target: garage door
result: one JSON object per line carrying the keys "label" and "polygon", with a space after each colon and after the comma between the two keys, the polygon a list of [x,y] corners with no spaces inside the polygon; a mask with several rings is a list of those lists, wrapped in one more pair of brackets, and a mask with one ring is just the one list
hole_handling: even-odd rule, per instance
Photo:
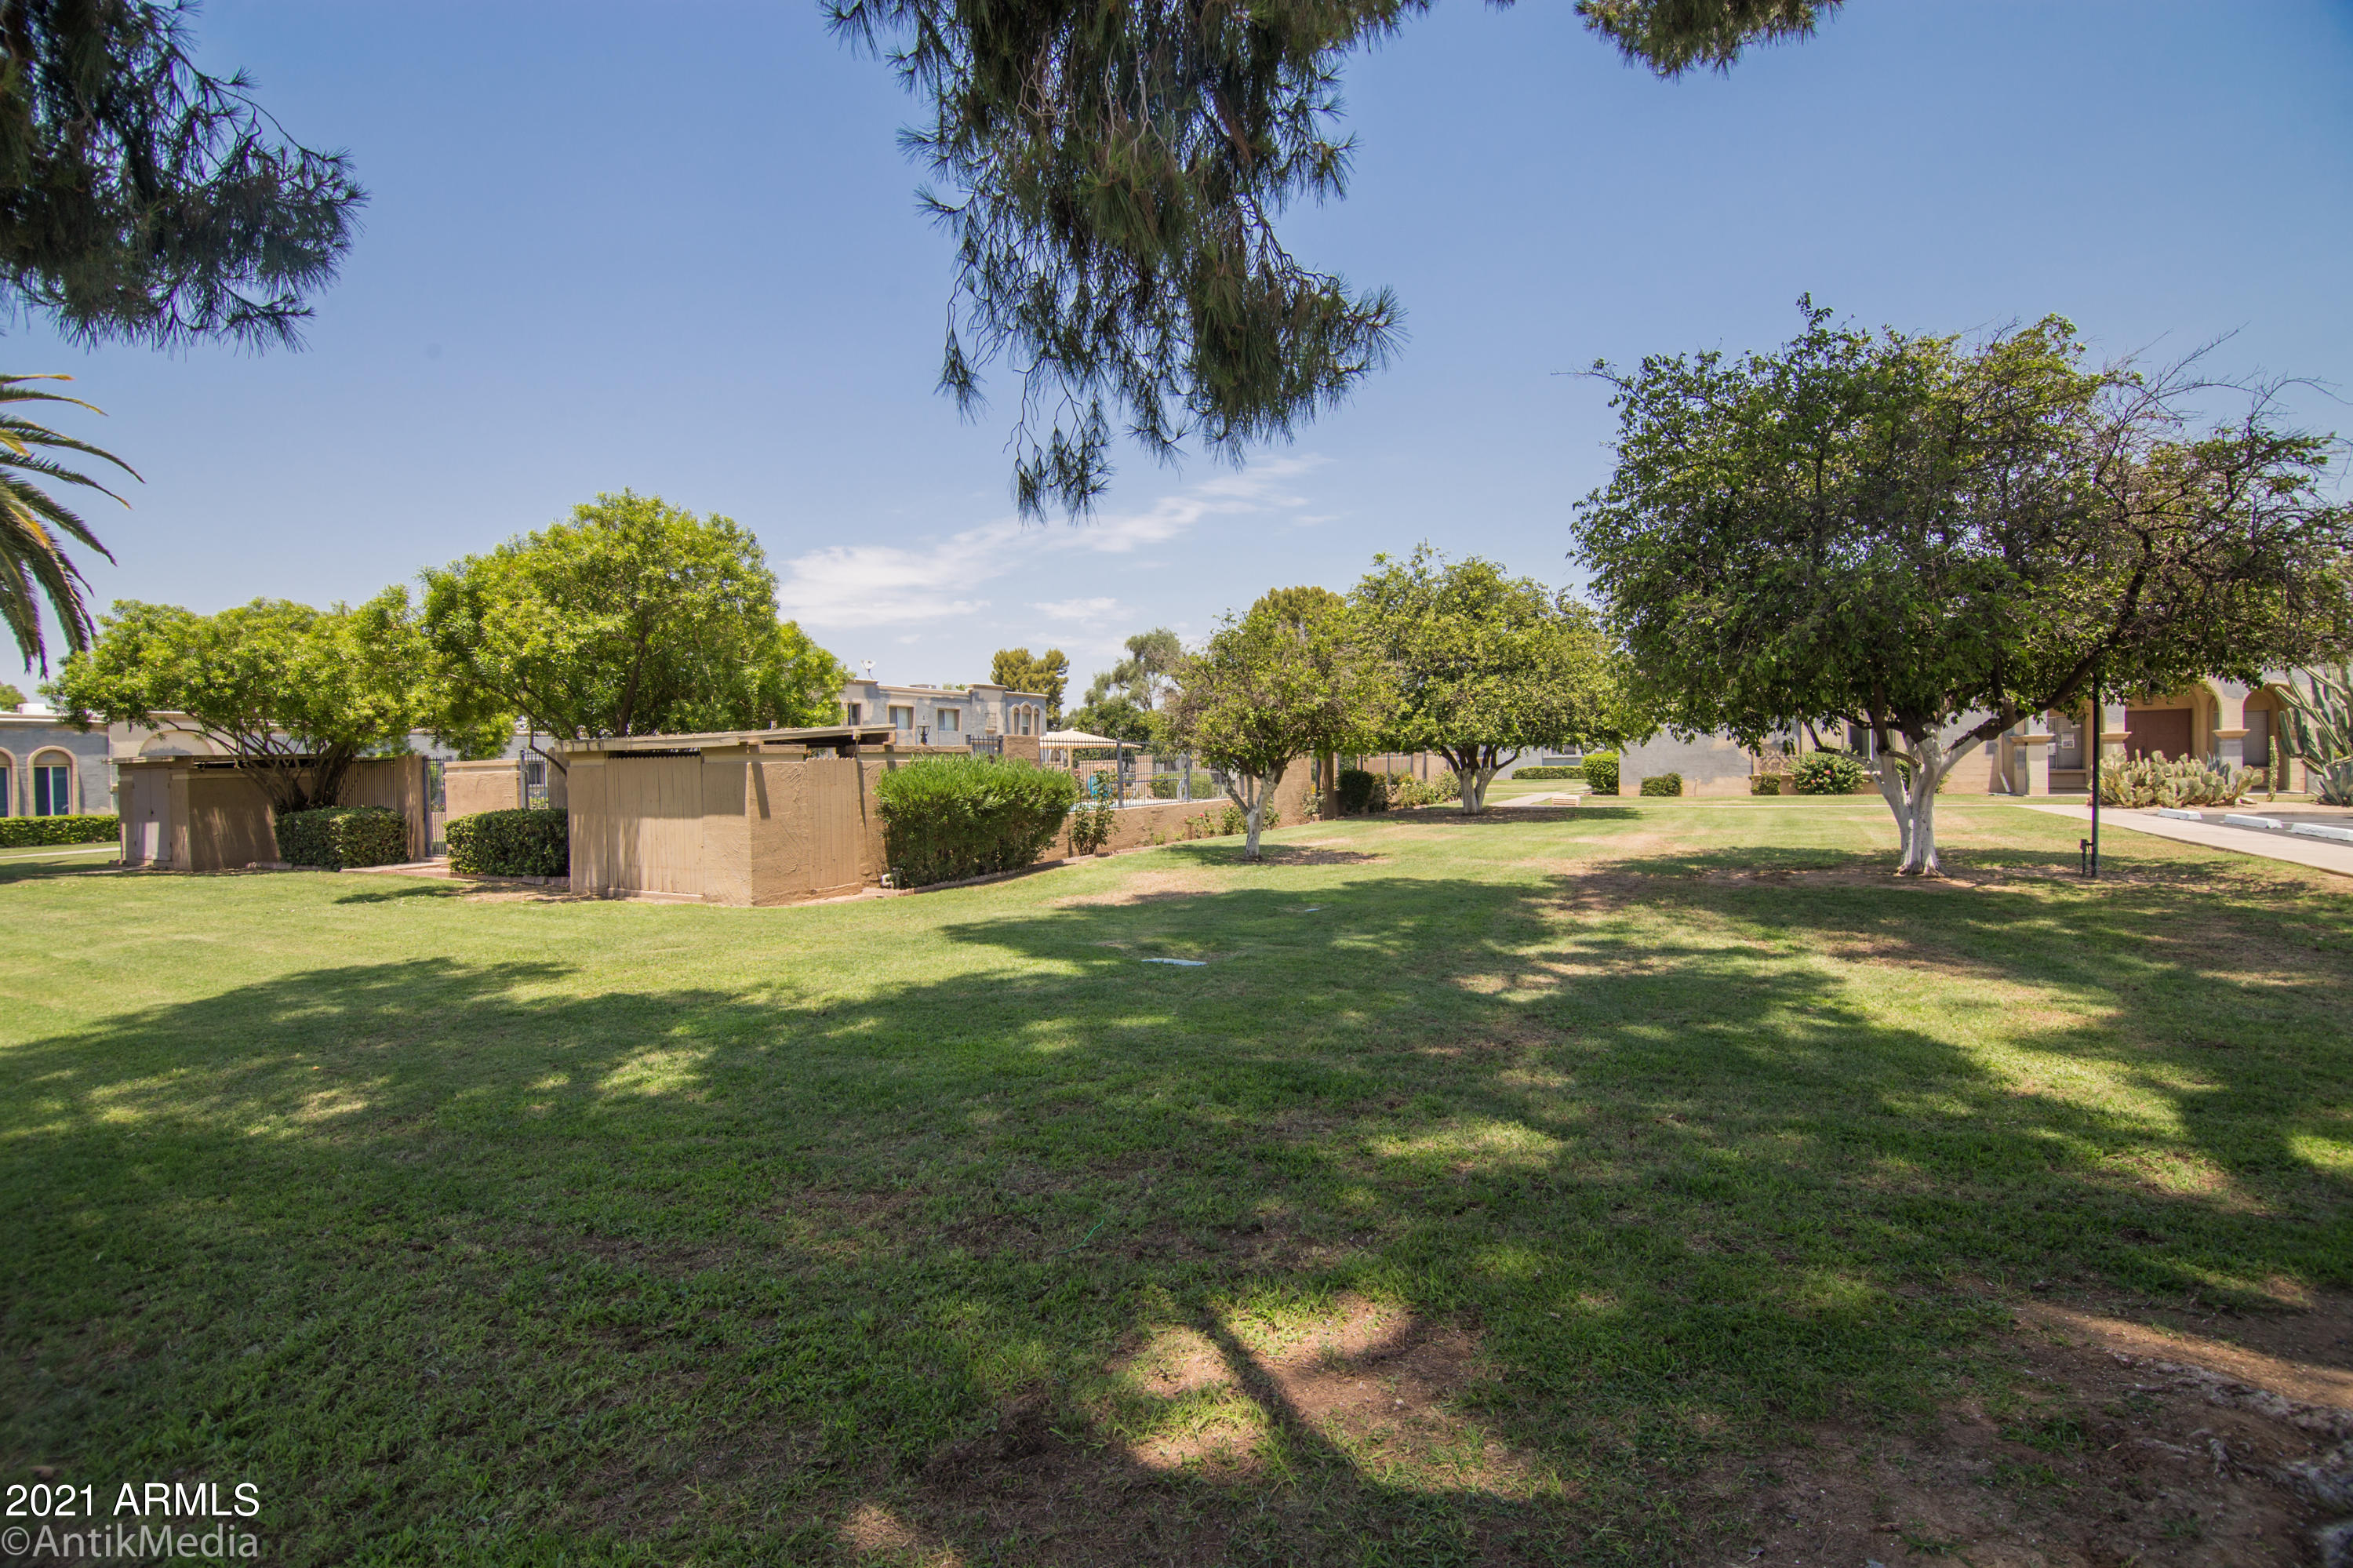
{"label": "garage door", "polygon": [[2187,708],[2148,710],[2130,708],[2127,712],[2127,754],[2134,758],[2161,753],[2165,758],[2177,760],[2190,754],[2193,714]]}

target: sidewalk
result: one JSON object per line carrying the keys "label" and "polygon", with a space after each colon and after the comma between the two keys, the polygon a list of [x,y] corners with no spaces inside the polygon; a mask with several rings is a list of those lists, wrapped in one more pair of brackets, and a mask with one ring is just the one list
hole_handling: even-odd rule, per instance
{"label": "sidewalk", "polygon": [[[2295,863],[2353,878],[2353,844],[2295,837],[2262,829],[2230,826],[2217,821],[2197,821],[2163,818],[2145,810],[2104,807],[2100,815],[2104,830],[2116,828],[2189,843]],[[2338,816],[2327,809],[2302,805],[2268,807],[2258,803],[2231,809],[2243,814],[2271,816],[2287,820],[2353,821],[2353,812]],[[2014,799],[2004,801],[2031,810],[2068,818],[2089,826],[2089,805],[2033,802]],[[2218,820],[2221,810],[2210,808],[2206,814]]]}

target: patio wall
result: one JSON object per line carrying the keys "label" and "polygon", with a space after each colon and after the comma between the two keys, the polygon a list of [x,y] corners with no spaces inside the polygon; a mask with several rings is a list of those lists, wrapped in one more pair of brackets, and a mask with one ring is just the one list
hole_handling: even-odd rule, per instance
{"label": "patio wall", "polygon": [[[1194,836],[1213,836],[1229,801],[1222,792],[1190,801],[1163,801],[1149,805],[1130,805],[1112,812],[1112,831],[1104,847],[1113,851],[1143,847],[1156,842],[1180,842],[1187,837],[1187,823],[1207,818],[1208,834],[1196,828]],[[1312,774],[1304,758],[1289,766],[1271,801],[1282,825],[1295,825],[1303,821],[1305,803],[1311,792]],[[1068,857],[1075,853],[1067,827],[1046,855]]]}

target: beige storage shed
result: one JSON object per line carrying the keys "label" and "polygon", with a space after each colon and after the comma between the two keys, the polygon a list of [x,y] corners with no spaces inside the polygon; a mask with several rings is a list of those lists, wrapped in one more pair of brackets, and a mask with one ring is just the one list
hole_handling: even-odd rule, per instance
{"label": "beige storage shed", "polygon": [[567,747],[563,753],[573,892],[607,896],[650,896],[734,906],[769,906],[846,894],[880,883],[884,865],[881,826],[872,784],[877,774],[913,757],[964,748],[895,746],[890,726],[849,726],[610,738]]}
{"label": "beige storage shed", "polygon": [[[117,800],[124,864],[185,871],[216,871],[277,862],[274,814],[259,784],[232,761],[190,755],[124,760],[118,765]],[[341,804],[354,806],[383,806],[401,812],[408,821],[409,855],[421,858],[428,832],[425,759],[415,755],[358,761],[345,776]]]}

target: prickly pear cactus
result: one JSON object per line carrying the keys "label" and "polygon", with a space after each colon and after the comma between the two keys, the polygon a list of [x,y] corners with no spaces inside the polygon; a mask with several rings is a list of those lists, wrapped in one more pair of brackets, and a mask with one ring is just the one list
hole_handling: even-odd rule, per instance
{"label": "prickly pear cactus", "polygon": [[2103,767],[2100,777],[2102,803],[2115,806],[2186,808],[2231,805],[2237,803],[2254,781],[2249,771],[2188,758],[2169,761],[2159,753]]}
{"label": "prickly pear cactus", "polygon": [[2306,763],[2316,797],[2325,804],[2353,805],[2353,667],[2340,662],[2332,669],[2326,666],[2290,673],[2288,705],[2281,715],[2282,736],[2287,749]]}

